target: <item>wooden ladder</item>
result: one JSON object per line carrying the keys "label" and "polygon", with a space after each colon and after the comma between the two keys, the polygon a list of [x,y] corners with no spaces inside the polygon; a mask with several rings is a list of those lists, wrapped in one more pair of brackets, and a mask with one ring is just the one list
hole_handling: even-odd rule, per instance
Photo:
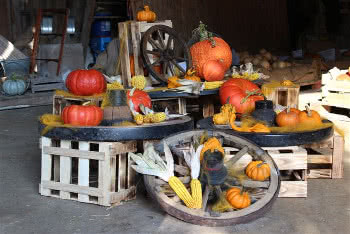
{"label": "wooden ladder", "polygon": [[[56,75],[58,76],[59,74],[62,60],[63,52],[64,45],[67,28],[68,19],[69,15],[70,12],[68,8],[64,8],[66,9],[38,9],[38,13],[37,13],[35,29],[34,36],[34,43],[31,57],[30,66],[30,74],[33,74],[35,67],[36,64],[36,60],[57,62],[57,66]],[[51,58],[37,58],[38,49],[39,45],[39,36],[41,35],[57,35],[62,37],[61,40],[60,47],[59,56],[57,59]],[[40,33],[41,29],[41,24],[44,14],[62,14],[64,15],[64,19],[63,28],[61,33],[57,33],[43,34]]]}

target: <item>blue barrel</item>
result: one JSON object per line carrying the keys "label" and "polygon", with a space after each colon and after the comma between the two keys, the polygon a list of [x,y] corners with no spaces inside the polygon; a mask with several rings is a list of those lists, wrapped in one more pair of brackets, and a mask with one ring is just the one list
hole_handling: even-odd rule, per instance
{"label": "blue barrel", "polygon": [[[111,36],[111,21],[108,19],[95,19],[91,27],[91,37],[106,37]],[[104,12],[98,12],[100,13],[96,13],[95,16],[110,16],[113,14]]]}

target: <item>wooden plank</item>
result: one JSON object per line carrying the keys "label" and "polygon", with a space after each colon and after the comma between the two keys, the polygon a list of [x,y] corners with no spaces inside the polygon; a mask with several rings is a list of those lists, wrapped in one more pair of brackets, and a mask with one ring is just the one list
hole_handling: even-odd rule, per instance
{"label": "wooden plank", "polygon": [[[71,157],[61,156],[60,158],[61,162],[60,163],[60,183],[65,184],[71,184],[72,163],[72,159]],[[59,147],[66,149],[70,149],[71,145],[71,141],[61,140],[61,146]],[[60,198],[64,199],[68,199],[70,198],[70,194],[69,192],[61,191],[60,194]]]}
{"label": "wooden plank", "polygon": [[52,103],[52,92],[45,92],[34,94],[28,92],[23,95],[15,96],[11,96],[11,97],[0,95],[0,108],[5,109],[8,107],[15,106],[32,106],[51,105]]}
{"label": "wooden plank", "polygon": [[184,114],[188,113],[186,111],[186,99],[184,98],[178,98],[179,112],[179,114]]}
{"label": "wooden plank", "polygon": [[63,81],[62,83],[53,83],[47,84],[35,85],[31,85],[31,89],[32,93],[38,92],[41,91],[49,91],[59,89],[63,89],[65,85],[64,85]]}
{"label": "wooden plank", "polygon": [[[43,146],[43,152],[47,154],[52,154],[64,156],[69,157],[74,157],[84,159],[104,160],[105,158],[104,153],[100,152],[96,152],[83,150],[79,149],[80,150],[74,149],[68,149],[56,147]],[[80,143],[84,143],[89,144],[86,142],[78,142]]]}
{"label": "wooden plank", "polygon": [[281,186],[280,191],[278,197],[307,197],[307,181],[281,181]]}
{"label": "wooden plank", "polygon": [[332,163],[332,155],[308,155],[307,158],[307,163],[310,164],[328,164]]}
{"label": "wooden plank", "polygon": [[[51,190],[51,189],[55,190],[64,191],[70,193],[74,193],[81,194],[85,196],[89,196],[102,197],[102,192],[100,189],[86,186],[82,186],[73,184],[65,184],[57,182],[51,181],[42,181],[41,184],[41,188],[44,189]],[[50,194],[46,195],[46,196],[50,196]],[[46,194],[41,194],[44,195]]]}
{"label": "wooden plank", "polygon": [[52,155],[53,165],[54,166],[53,168],[53,172],[54,178],[52,179],[56,182],[59,182],[60,180],[60,157],[56,155]]}
{"label": "wooden plank", "polygon": [[130,64],[129,53],[130,55],[129,48],[129,42],[128,40],[129,36],[129,32],[128,25],[131,23],[128,21],[126,22],[118,23],[118,27],[120,44],[120,54],[119,52],[120,58],[120,64],[122,79],[122,84],[123,84],[125,88],[130,87],[131,87],[131,79]]}
{"label": "wooden plank", "polygon": [[[43,183],[51,180],[51,174],[52,166],[51,168],[52,162],[52,155],[44,152],[44,151],[42,148],[41,167],[41,184],[43,184]],[[42,137],[41,140],[43,148],[47,147],[51,146],[51,139],[46,137]],[[49,196],[50,194],[50,189],[49,189],[42,187],[41,186],[40,193],[42,195]]]}
{"label": "wooden plank", "polygon": [[[78,168],[78,185],[81,186],[89,186],[89,159],[85,159],[81,157],[79,157]],[[87,142],[79,142],[79,150],[81,151],[85,151],[89,152],[89,143]],[[79,194],[78,192],[78,200],[81,202],[89,202],[89,196],[84,194]]]}
{"label": "wooden plank", "polygon": [[343,178],[344,170],[343,157],[344,159],[344,141],[343,137],[337,134],[334,137],[333,159],[332,164],[332,179],[339,178]]}
{"label": "wooden plank", "polygon": [[139,59],[140,57],[140,51],[141,39],[140,26],[139,28],[140,22],[131,22],[130,25],[131,35],[132,43],[132,47],[134,59],[134,67],[135,75],[144,75],[143,70],[142,64]]}
{"label": "wooden plank", "polygon": [[93,19],[95,9],[96,1],[97,0],[88,0],[86,1],[85,2],[85,6],[83,22],[81,33],[81,41],[84,48],[84,58],[86,55],[87,49],[89,45],[90,35],[91,26]]}
{"label": "wooden plank", "polygon": [[124,201],[131,200],[136,198],[136,188],[137,187],[133,186],[132,187],[128,189],[124,189],[118,192],[111,193],[110,196],[111,204],[118,204],[122,201]]}
{"label": "wooden plank", "polygon": [[127,183],[127,188],[129,189],[136,185],[136,171],[131,167],[132,163],[132,160],[129,154],[128,155],[128,159],[127,163],[128,168]]}
{"label": "wooden plank", "polygon": [[125,142],[113,142],[111,147],[111,154],[118,154],[131,152],[135,152],[137,148],[137,142],[135,141],[129,141]]}
{"label": "wooden plank", "polygon": [[99,177],[101,177],[103,182],[99,186],[103,193],[103,200],[99,200],[99,204],[102,205],[108,206],[111,204],[109,195],[111,192],[115,192],[116,169],[116,155],[112,155],[110,151],[111,147],[111,143],[102,143],[101,145],[100,143],[99,151],[104,153],[105,155],[105,159],[102,163],[103,167],[101,173],[99,173]]}
{"label": "wooden plank", "polygon": [[126,161],[127,163],[126,157],[127,159],[127,154],[125,153],[121,154],[119,154],[119,170],[118,187],[118,192],[122,190],[122,189],[126,189],[127,175],[127,168]]}
{"label": "wooden plank", "polygon": [[310,179],[319,179],[323,178],[324,180],[324,178],[331,179],[332,177],[332,170],[330,169],[312,169],[308,170],[307,178]]}

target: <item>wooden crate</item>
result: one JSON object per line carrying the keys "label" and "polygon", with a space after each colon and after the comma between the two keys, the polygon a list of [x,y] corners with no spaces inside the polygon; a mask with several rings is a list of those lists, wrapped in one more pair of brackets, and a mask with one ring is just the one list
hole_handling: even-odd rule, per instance
{"label": "wooden crate", "polygon": [[[306,178],[307,166],[307,152],[304,148],[296,146],[291,146],[287,147],[268,147],[263,149],[267,151],[269,155],[273,158],[276,164],[280,171],[282,180],[279,195],[279,197],[307,197],[307,182]],[[247,154],[234,164],[235,167],[240,168],[245,168],[252,159],[250,155]],[[234,148],[225,147],[226,155],[232,155],[232,153],[236,151]]]}
{"label": "wooden crate", "polygon": [[344,140],[342,136],[335,132],[334,136],[327,140],[322,142],[304,146],[308,152],[308,169],[307,178],[313,179],[314,178],[327,178],[332,179],[343,178],[343,170],[344,144]]}
{"label": "wooden crate", "polygon": [[283,86],[271,88],[263,85],[262,87],[262,91],[264,95],[265,95],[267,99],[273,101],[273,104],[278,104],[284,106],[289,106],[294,108],[298,108],[298,101],[300,86],[294,87]]}
{"label": "wooden crate", "polygon": [[41,182],[39,186],[39,192],[41,195],[96,204],[104,206],[110,206],[128,200],[135,199],[136,195],[135,171],[131,167],[131,160],[126,153],[131,152],[136,152],[136,141],[120,142],[93,142],[58,140],[42,137],[41,140],[42,159],[41,174]]}
{"label": "wooden crate", "polygon": [[34,93],[44,91],[50,91],[58,89],[62,89],[66,86],[65,85],[61,77],[56,76],[52,77],[45,76],[31,75],[30,76],[30,84],[32,93]]}
{"label": "wooden crate", "polygon": [[[350,108],[350,81],[346,80],[336,80],[336,77],[331,77],[333,76],[329,73],[325,73],[327,74],[322,74],[322,98],[321,102],[325,105],[333,106],[343,108]],[[341,71],[345,74],[348,70],[343,70]]]}
{"label": "wooden crate", "polygon": [[185,114],[187,113],[186,108],[186,98],[182,97],[178,97],[176,98],[166,98],[152,99],[152,104],[154,111],[164,111],[166,107],[167,108],[171,114]]}
{"label": "wooden crate", "polygon": [[133,54],[134,58],[135,75],[144,75],[143,66],[139,61],[140,53],[140,46],[142,35],[145,32],[151,27],[155,25],[164,25],[172,28],[172,20],[165,20],[163,21],[157,21],[152,23],[148,23],[144,21],[138,22],[140,21],[132,21],[122,22],[118,23],[118,27],[120,43],[121,44],[120,49],[120,54],[122,81],[124,85],[131,87],[130,59],[129,58],[130,54]]}
{"label": "wooden crate", "polygon": [[83,98],[81,97],[67,97],[60,95],[54,94],[53,99],[53,114],[60,115],[64,107],[75,104],[76,105],[81,105],[85,102],[90,101],[92,104],[100,107],[102,103],[103,99],[103,96],[97,96],[99,97],[91,96],[87,96]]}

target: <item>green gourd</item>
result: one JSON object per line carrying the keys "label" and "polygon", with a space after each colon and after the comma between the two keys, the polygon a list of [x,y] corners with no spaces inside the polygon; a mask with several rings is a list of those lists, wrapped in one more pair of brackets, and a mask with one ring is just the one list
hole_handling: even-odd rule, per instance
{"label": "green gourd", "polygon": [[22,79],[10,79],[12,78],[5,80],[2,86],[2,88],[5,94],[10,95],[23,95],[27,88],[27,86],[26,82]]}

